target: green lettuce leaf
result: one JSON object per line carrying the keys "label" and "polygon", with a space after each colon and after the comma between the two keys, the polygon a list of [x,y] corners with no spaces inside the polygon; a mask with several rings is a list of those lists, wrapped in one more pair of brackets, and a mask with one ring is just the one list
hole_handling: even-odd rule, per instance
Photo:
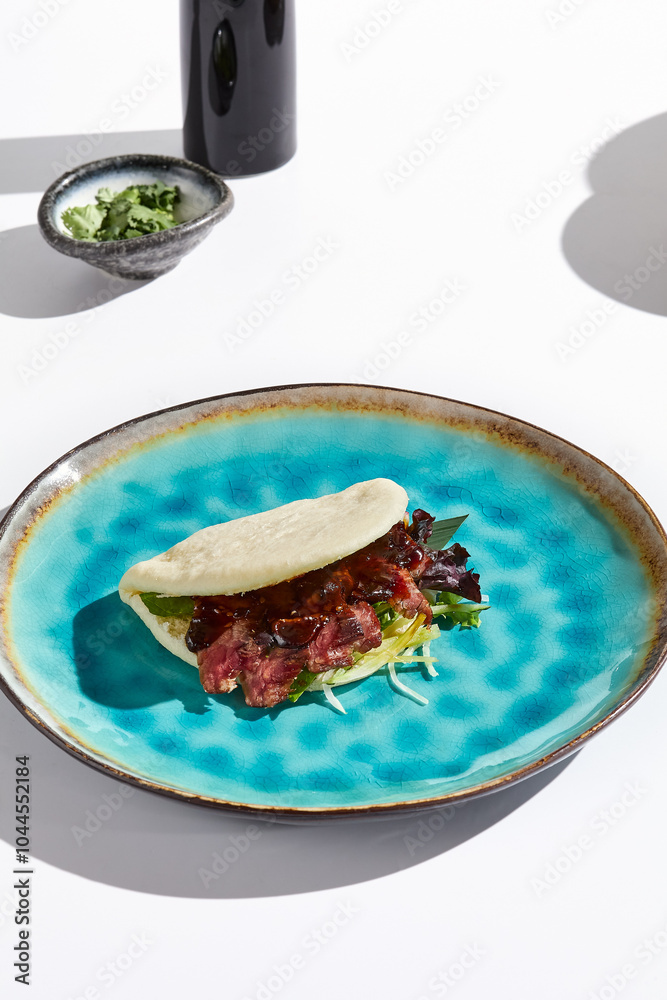
{"label": "green lettuce leaf", "polygon": [[432,597],[432,591],[428,595],[429,601],[432,605],[433,620],[438,622],[439,627],[446,631],[450,630],[458,625],[460,629],[476,628],[480,626],[480,612],[489,609],[490,604],[477,604],[465,601],[458,595],[443,591]]}
{"label": "green lettuce leaf", "polygon": [[307,668],[303,668],[299,675],[293,680],[288,696],[290,701],[296,702],[299,698],[310,686],[315,679],[316,675]]}
{"label": "green lettuce leaf", "polygon": [[179,597],[159,595],[155,593],[148,592],[140,595],[142,601],[149,611],[153,614],[160,617],[172,617],[182,619],[188,619],[192,617],[194,610],[194,600],[190,597]]}
{"label": "green lettuce leaf", "polygon": [[426,545],[432,549],[441,550],[445,548],[456,532],[468,516],[467,514],[462,516],[436,521],[433,523],[431,536],[426,540]]}

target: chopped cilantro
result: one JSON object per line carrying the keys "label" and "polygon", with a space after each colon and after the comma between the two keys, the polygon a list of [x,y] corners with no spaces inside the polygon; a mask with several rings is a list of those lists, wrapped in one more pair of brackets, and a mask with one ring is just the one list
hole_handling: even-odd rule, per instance
{"label": "chopped cilantro", "polygon": [[174,217],[174,207],[181,200],[178,186],[170,187],[159,181],[152,184],[131,186],[116,194],[106,187],[100,188],[96,196],[96,204],[68,209],[62,214],[63,223],[75,239],[93,242],[111,241],[132,238],[173,228],[177,223]]}
{"label": "chopped cilantro", "polygon": [[75,238],[83,240],[95,241],[95,235],[99,230],[105,220],[106,212],[103,208],[93,205],[71,208],[64,212],[62,217],[65,224]]}

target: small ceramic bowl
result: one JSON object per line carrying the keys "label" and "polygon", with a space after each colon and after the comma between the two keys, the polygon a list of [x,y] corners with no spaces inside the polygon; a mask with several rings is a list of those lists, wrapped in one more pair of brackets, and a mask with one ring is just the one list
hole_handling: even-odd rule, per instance
{"label": "small ceramic bowl", "polygon": [[[170,156],[146,154],[128,154],[91,162],[64,174],[49,187],[43,196],[38,209],[38,223],[46,242],[61,253],[78,258],[113,275],[133,279],[152,279],[171,270],[206,237],[212,228],[230,213],[234,203],[232,192],[219,176],[196,163]],[[179,185],[181,199],[174,212],[178,223],[174,228],[129,239],[97,243],[79,240],[69,235],[62,221],[62,213],[70,207],[92,205],[99,188],[108,187],[113,191],[120,191],[133,184],[149,184],[159,180],[169,186]]]}

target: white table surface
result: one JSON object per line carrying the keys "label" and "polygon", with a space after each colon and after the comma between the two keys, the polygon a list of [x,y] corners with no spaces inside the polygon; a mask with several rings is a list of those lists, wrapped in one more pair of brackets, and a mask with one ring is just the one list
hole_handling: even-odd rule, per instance
{"label": "white table surface", "polygon": [[[231,183],[238,203],[231,216],[171,274],[151,284],[127,284],[108,302],[108,277],[45,247],[34,224],[38,200],[72,147],[108,117],[113,127],[86,160],[117,150],[178,152],[181,117],[177,2],[14,0],[0,12],[0,319],[3,507],[52,460],[89,436],[141,413],[195,398],[257,386],[310,381],[370,381],[448,395],[514,414],[571,439],[622,471],[665,521],[667,517],[667,465],[664,460],[667,282],[661,239],[667,239],[666,9],[655,0],[562,0],[482,0],[384,0],[299,3],[299,153],[282,171]],[[80,844],[74,833],[118,786],[51,745],[2,698],[0,705],[0,989],[7,998],[27,995],[12,979],[12,758],[29,753],[34,777],[33,997],[56,1000],[79,997],[326,998],[578,998],[664,1000],[667,983],[665,716],[666,673],[636,706],[567,763],[444,817],[435,833],[414,820],[304,827],[256,824],[248,838],[248,822],[137,791]],[[381,372],[377,359],[449,280],[462,289],[446,310]],[[254,304],[279,288],[285,300],[249,339],[232,349],[229,337]],[[315,272],[293,289],[284,279],[323,239],[333,249]],[[198,872],[233,843],[247,847],[225,873],[205,885]],[[432,152],[403,180],[390,177],[420,144]],[[71,323],[69,341],[38,371],[41,351]],[[131,108],[123,101],[152,69],[156,86]],[[392,17],[379,32],[364,27],[379,9]],[[619,132],[622,137],[599,154],[587,174],[592,149]]]}

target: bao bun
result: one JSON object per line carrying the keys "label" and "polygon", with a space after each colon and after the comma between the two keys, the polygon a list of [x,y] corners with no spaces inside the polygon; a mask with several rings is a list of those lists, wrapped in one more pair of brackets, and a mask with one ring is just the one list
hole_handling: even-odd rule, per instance
{"label": "bao bun", "polygon": [[382,536],[404,516],[408,500],[406,491],[391,480],[380,478],[355,484],[340,492],[313,499],[298,500],[277,508],[201,529],[163,553],[129,568],[119,583],[120,598],[135,610],[154,635],[167,649],[196,666],[196,656],[187,649],[184,639],[189,623],[181,619],[159,618],[149,612],[138,595],[148,592],[172,596],[206,596],[238,594],[270,586],[320,568],[354,553]]}

